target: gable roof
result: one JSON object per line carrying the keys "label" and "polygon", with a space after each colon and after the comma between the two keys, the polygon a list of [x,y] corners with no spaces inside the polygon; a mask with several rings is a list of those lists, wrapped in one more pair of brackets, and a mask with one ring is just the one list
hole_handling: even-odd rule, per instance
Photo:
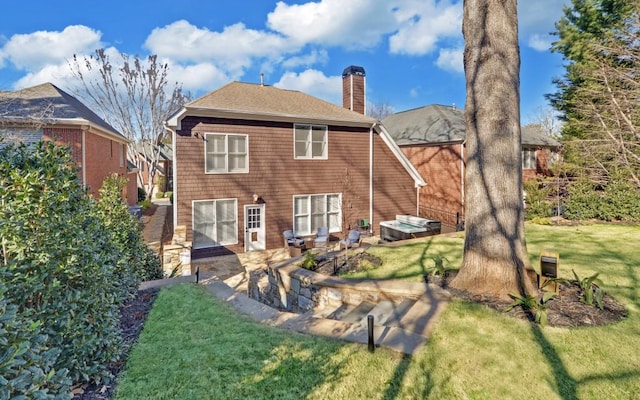
{"label": "gable roof", "polygon": [[35,120],[41,120],[47,124],[89,125],[107,135],[121,142],[129,142],[126,138],[76,98],[50,83],[46,83],[12,92],[0,92],[0,120],[16,124],[33,122]]}
{"label": "gable roof", "polygon": [[[452,106],[436,105],[429,105],[422,107],[392,114],[383,119],[382,123],[398,145],[428,144],[458,142],[462,143],[466,140],[464,110]],[[537,125],[529,125],[521,128],[521,139],[523,145],[558,147],[560,143],[548,136]]]}
{"label": "gable roof", "polygon": [[182,110],[169,120],[169,125],[178,126],[181,115],[188,109],[189,115],[245,118],[249,116],[253,119],[275,121],[283,121],[332,123],[347,126],[371,127],[376,121],[375,119],[344,108],[299,91],[283,89],[266,85],[237,82],[232,82],[195,100],[186,104]]}
{"label": "gable roof", "polygon": [[460,142],[465,140],[465,129],[464,112],[458,108],[440,105],[429,105],[393,114],[392,114],[383,119],[382,123],[394,139],[398,145],[449,142]]}

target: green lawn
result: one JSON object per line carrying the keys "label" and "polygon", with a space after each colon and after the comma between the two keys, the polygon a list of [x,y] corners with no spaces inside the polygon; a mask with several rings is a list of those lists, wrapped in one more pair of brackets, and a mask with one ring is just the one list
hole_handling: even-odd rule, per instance
{"label": "green lawn", "polygon": [[[629,309],[629,318],[611,326],[572,329],[544,328],[511,318],[479,305],[453,301],[447,308],[422,352],[409,358],[381,348],[370,354],[365,346],[296,334],[256,324],[215,299],[203,288],[191,285],[178,286],[161,291],[139,340],[130,355],[126,370],[117,388],[117,399],[483,399],[640,399],[640,265],[640,226],[597,225],[562,227],[529,225],[526,231],[532,263],[536,263],[541,248],[560,251],[560,270],[563,277],[572,278],[572,267],[583,277],[599,271],[607,292],[612,294]],[[384,267],[370,274],[382,279],[389,278],[421,279],[423,270],[433,264],[432,255],[445,255],[453,267],[461,262],[462,236],[429,237],[422,242],[399,247],[372,250],[386,261]]]}

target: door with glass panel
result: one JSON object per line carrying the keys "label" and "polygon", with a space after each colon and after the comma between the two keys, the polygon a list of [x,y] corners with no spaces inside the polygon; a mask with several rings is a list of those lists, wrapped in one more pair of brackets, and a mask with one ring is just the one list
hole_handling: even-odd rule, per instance
{"label": "door with glass panel", "polygon": [[264,215],[265,215],[265,204],[259,204],[255,205],[245,205],[245,251],[266,250]]}

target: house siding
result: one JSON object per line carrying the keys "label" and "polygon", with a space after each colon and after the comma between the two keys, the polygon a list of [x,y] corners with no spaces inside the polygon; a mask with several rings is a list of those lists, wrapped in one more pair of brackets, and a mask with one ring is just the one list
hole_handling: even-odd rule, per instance
{"label": "house siding", "polygon": [[[328,125],[328,160],[294,160],[293,123],[186,117],[181,122],[181,128],[176,135],[176,181],[174,185],[177,196],[174,200],[177,208],[176,225],[185,225],[187,229],[187,239],[192,241],[192,201],[197,200],[232,198],[237,199],[238,243],[230,246],[194,250],[194,258],[231,252],[244,252],[244,205],[253,203],[252,194],[258,194],[265,206],[266,245],[268,249],[282,246],[282,231],[293,228],[293,195],[343,193],[343,212],[345,218],[343,230],[355,224],[356,219],[369,219],[369,128],[351,128]],[[376,165],[374,176],[374,184],[377,189],[373,204],[374,220],[393,219],[397,213],[414,213],[416,208],[413,180],[380,138],[374,134],[374,158]],[[204,174],[204,133],[228,133],[248,135],[249,157],[249,173],[213,174]]]}
{"label": "house siding", "polygon": [[462,150],[463,145],[458,143],[438,146],[408,146],[402,147],[403,152],[421,174],[422,176],[427,177],[428,185],[421,189],[420,202],[420,215],[428,218],[440,220],[444,224],[455,227],[458,217],[462,219],[464,210],[462,200],[463,167],[462,162],[463,157]]}

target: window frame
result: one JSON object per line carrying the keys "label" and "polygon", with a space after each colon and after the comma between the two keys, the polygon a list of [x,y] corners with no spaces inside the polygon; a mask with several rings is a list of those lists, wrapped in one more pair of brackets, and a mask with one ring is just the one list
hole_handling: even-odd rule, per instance
{"label": "window frame", "polygon": [[[528,147],[522,147],[522,170],[526,169],[533,170],[537,169],[537,153],[536,148]],[[533,165],[534,166],[530,166],[532,161]]]}
{"label": "window frame", "polygon": [[[328,160],[328,125],[311,124],[295,123],[293,129],[293,144],[294,160]],[[314,131],[314,128],[318,128],[322,129],[324,133],[323,135],[322,148],[323,150],[322,155],[316,156],[313,155],[313,149],[314,143],[321,143],[318,141],[314,141],[313,135]],[[308,128],[307,136],[304,142],[306,144],[305,148],[306,150],[305,155],[298,155],[297,149],[297,144],[303,141],[298,140],[296,135],[298,131],[303,131],[300,129],[305,127]]]}
{"label": "window frame", "polygon": [[[204,135],[204,170],[205,174],[224,174],[247,173],[249,172],[249,135],[245,134],[231,133],[205,132]],[[224,136],[224,152],[220,152],[216,153],[208,151],[207,145],[210,136]],[[217,169],[208,170],[208,162],[207,162],[209,154],[214,154],[219,155],[224,154],[224,169],[215,170]],[[244,153],[240,152],[229,152],[229,137],[240,137],[244,138],[245,146]],[[242,169],[230,170],[230,156],[235,155],[241,155],[244,154],[245,162],[245,167]]]}
{"label": "window frame", "polygon": [[[221,198],[219,199],[212,199],[192,200],[192,243],[194,249],[213,248],[239,244],[238,235],[238,198]],[[219,241],[217,235],[217,227],[219,219],[217,215],[217,202],[221,202],[223,201],[229,201],[233,202],[234,217],[233,224],[233,238],[226,241]],[[208,222],[201,223],[197,223],[196,218],[196,203],[212,203],[212,209],[215,214],[213,216],[213,222],[208,224],[213,224],[212,232],[215,237],[211,242],[202,243],[196,240],[196,232],[201,231],[199,225],[206,225]],[[231,221],[220,221],[223,222],[228,223]]]}
{"label": "window frame", "polygon": [[[315,234],[318,226],[324,226],[328,227],[330,233],[342,232],[342,193],[319,193],[317,194],[309,194],[293,195],[292,201],[293,215],[292,219],[293,223],[293,228],[296,235],[306,236]],[[313,209],[313,203],[312,198],[318,198],[324,196],[324,208],[323,213]],[[303,213],[296,208],[296,201],[306,199],[306,209]],[[314,227],[314,216],[316,217],[322,214],[323,222],[319,225]],[[308,229],[306,230],[301,229],[297,219],[306,218],[305,222]],[[336,201],[332,208],[329,198],[334,198]],[[331,224],[332,218],[336,223],[333,225]]]}

